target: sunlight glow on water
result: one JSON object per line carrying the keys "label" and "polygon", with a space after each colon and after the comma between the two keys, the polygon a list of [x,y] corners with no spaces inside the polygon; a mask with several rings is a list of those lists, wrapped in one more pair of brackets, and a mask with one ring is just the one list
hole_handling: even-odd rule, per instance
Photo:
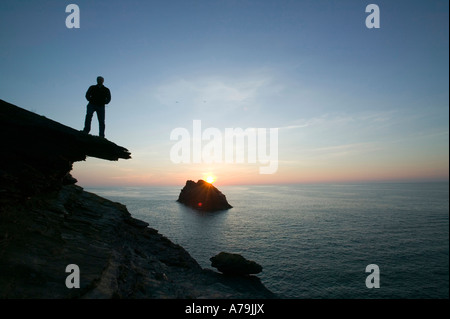
{"label": "sunlight glow on water", "polygon": [[[266,286],[274,292],[285,298],[449,298],[449,206],[448,183],[386,184],[336,185],[233,186],[223,187],[217,186],[226,196],[233,208],[227,211],[212,213],[201,213],[176,203],[181,187],[151,187],[91,188],[86,190],[126,205],[132,216],[148,222],[162,234],[182,246],[205,268],[211,268],[209,258],[222,251],[238,253],[263,265],[263,272],[258,275]],[[376,263],[380,268],[380,289],[368,289],[365,285],[365,266]]]}

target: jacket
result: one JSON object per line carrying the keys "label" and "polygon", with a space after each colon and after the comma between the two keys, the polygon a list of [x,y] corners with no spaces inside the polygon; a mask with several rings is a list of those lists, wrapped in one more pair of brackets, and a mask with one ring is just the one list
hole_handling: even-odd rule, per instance
{"label": "jacket", "polygon": [[86,93],[86,99],[92,104],[98,106],[105,106],[105,104],[108,104],[111,100],[111,95],[110,90],[106,87],[102,85],[101,86],[97,85],[94,85],[90,86]]}

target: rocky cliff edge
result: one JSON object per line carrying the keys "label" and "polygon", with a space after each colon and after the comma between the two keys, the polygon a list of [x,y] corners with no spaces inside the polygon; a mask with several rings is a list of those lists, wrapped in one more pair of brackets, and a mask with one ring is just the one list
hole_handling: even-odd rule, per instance
{"label": "rocky cliff edge", "polygon": [[[0,127],[2,152],[0,165],[0,298],[238,298],[275,298],[273,294],[254,276],[240,277],[226,276],[201,267],[181,246],[175,244],[144,222],[133,218],[124,205],[115,203],[83,190],[70,174],[73,162],[85,160],[87,156],[110,160],[128,159],[132,157],[128,150],[105,139],[85,134],[56,122],[0,100]],[[75,284],[71,264],[79,268],[79,288],[67,288]]]}

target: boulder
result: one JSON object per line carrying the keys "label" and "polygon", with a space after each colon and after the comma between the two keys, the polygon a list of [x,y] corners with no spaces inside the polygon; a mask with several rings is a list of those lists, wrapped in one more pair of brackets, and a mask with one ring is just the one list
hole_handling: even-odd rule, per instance
{"label": "boulder", "polygon": [[210,183],[199,179],[197,183],[189,179],[180,193],[177,201],[183,204],[198,210],[211,212],[214,211],[225,210],[233,207],[228,203],[225,195]]}
{"label": "boulder", "polygon": [[216,268],[224,274],[246,276],[244,275],[255,274],[262,272],[262,266],[253,261],[247,260],[242,255],[222,252],[217,255],[210,258],[211,263],[212,262],[211,266]]}

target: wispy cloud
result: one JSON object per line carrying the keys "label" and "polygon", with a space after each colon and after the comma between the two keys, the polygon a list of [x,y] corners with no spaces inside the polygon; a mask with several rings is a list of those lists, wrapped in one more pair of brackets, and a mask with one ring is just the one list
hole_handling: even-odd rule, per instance
{"label": "wispy cloud", "polygon": [[225,107],[228,109],[238,107],[257,97],[259,92],[269,85],[271,81],[270,77],[264,75],[260,76],[253,76],[240,78],[220,77],[208,77],[182,78],[172,80],[162,84],[155,89],[155,97],[162,105],[172,105],[175,103],[194,108]]}
{"label": "wispy cloud", "polygon": [[365,143],[354,143],[323,147],[313,148],[308,149],[304,150],[304,157],[313,157],[317,159],[322,158],[331,159],[339,157],[345,157],[354,156],[358,154],[365,154],[380,151],[385,148],[377,142],[367,142]]}
{"label": "wispy cloud", "polygon": [[311,127],[316,127],[320,126],[333,128],[332,127],[349,125],[354,126],[362,126],[366,127],[375,125],[379,126],[384,125],[382,126],[388,125],[393,122],[395,111],[374,112],[366,112],[358,114],[348,115],[349,114],[328,113],[315,117],[307,119],[299,119],[294,121],[290,124],[279,128],[279,129],[286,130],[301,129]]}

